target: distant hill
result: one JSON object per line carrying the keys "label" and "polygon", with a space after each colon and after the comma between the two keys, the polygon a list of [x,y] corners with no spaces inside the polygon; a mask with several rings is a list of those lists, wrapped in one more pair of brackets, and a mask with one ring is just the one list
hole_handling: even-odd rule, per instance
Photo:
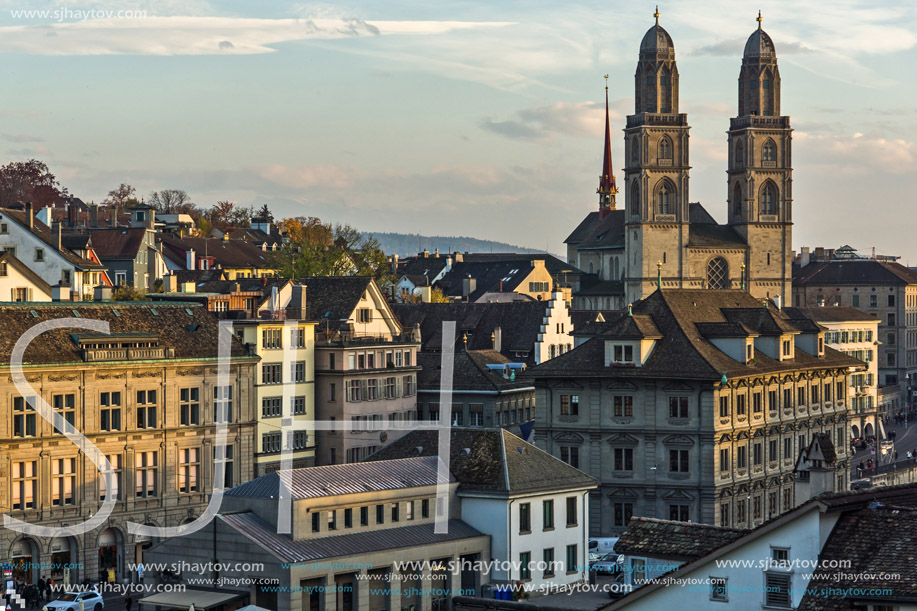
{"label": "distant hill", "polygon": [[365,235],[370,236],[378,240],[383,251],[388,255],[396,254],[400,257],[412,256],[421,252],[425,249],[433,253],[437,248],[441,253],[454,252],[471,252],[486,253],[491,252],[529,254],[541,254],[544,250],[527,248],[506,243],[463,236],[453,237],[412,234],[369,232],[364,232]]}

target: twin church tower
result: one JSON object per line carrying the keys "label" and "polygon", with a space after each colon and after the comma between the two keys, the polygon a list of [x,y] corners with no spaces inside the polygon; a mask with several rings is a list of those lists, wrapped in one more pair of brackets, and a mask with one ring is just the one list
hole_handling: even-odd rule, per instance
{"label": "twin church tower", "polygon": [[599,211],[590,213],[566,240],[569,262],[599,277],[595,285],[582,287],[573,306],[582,309],[619,309],[661,288],[743,289],[760,298],[778,298],[788,306],[791,293],[791,130],[789,117],[780,115],[780,78],[774,44],[762,27],[759,12],[758,27],[747,40],[738,81],[738,116],[731,119],[728,134],[727,224],[719,225],[700,204],[689,202],[689,127],[686,114],[679,112],[679,78],[672,38],[659,24],[658,9],[655,25],[648,30],[641,43],[635,77],[635,114],[628,116],[625,130],[624,205],[620,209],[615,199],[618,193],[611,157],[607,86],[604,160],[599,186]]}

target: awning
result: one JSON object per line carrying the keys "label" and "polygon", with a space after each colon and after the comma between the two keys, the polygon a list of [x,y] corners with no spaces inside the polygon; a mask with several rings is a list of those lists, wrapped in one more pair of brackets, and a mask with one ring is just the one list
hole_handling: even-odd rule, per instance
{"label": "awning", "polygon": [[161,592],[139,600],[142,611],[145,605],[147,609],[157,606],[169,609],[178,609],[186,611],[192,603],[197,611],[203,611],[217,607],[228,602],[241,599],[243,595],[220,592],[196,590],[186,590],[182,592]]}

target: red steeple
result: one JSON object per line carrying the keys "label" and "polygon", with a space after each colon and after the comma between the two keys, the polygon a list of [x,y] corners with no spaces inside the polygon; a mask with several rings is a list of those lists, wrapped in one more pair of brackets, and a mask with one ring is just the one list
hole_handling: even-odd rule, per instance
{"label": "red steeple", "polygon": [[609,75],[605,75],[606,83],[605,91],[606,95],[606,112],[605,131],[604,156],[599,186],[597,192],[600,196],[600,212],[604,213],[609,210],[614,210],[616,206],[615,197],[618,191],[616,187],[612,164],[609,111],[607,79]]}

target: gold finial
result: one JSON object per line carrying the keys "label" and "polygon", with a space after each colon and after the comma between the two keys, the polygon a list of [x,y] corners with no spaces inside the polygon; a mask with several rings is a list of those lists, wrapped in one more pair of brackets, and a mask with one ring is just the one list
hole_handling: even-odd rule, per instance
{"label": "gold finial", "polygon": [[762,27],[762,25],[761,25],[763,20],[761,10],[759,9],[757,20],[758,24],[759,31]]}
{"label": "gold finial", "polygon": [[608,84],[609,74],[605,74],[604,77],[606,83],[605,87],[607,93],[608,90]]}
{"label": "gold finial", "polygon": [[656,9],[654,15],[656,22],[656,26],[660,25],[659,24],[659,19],[660,15],[658,7],[658,5],[656,5]]}

